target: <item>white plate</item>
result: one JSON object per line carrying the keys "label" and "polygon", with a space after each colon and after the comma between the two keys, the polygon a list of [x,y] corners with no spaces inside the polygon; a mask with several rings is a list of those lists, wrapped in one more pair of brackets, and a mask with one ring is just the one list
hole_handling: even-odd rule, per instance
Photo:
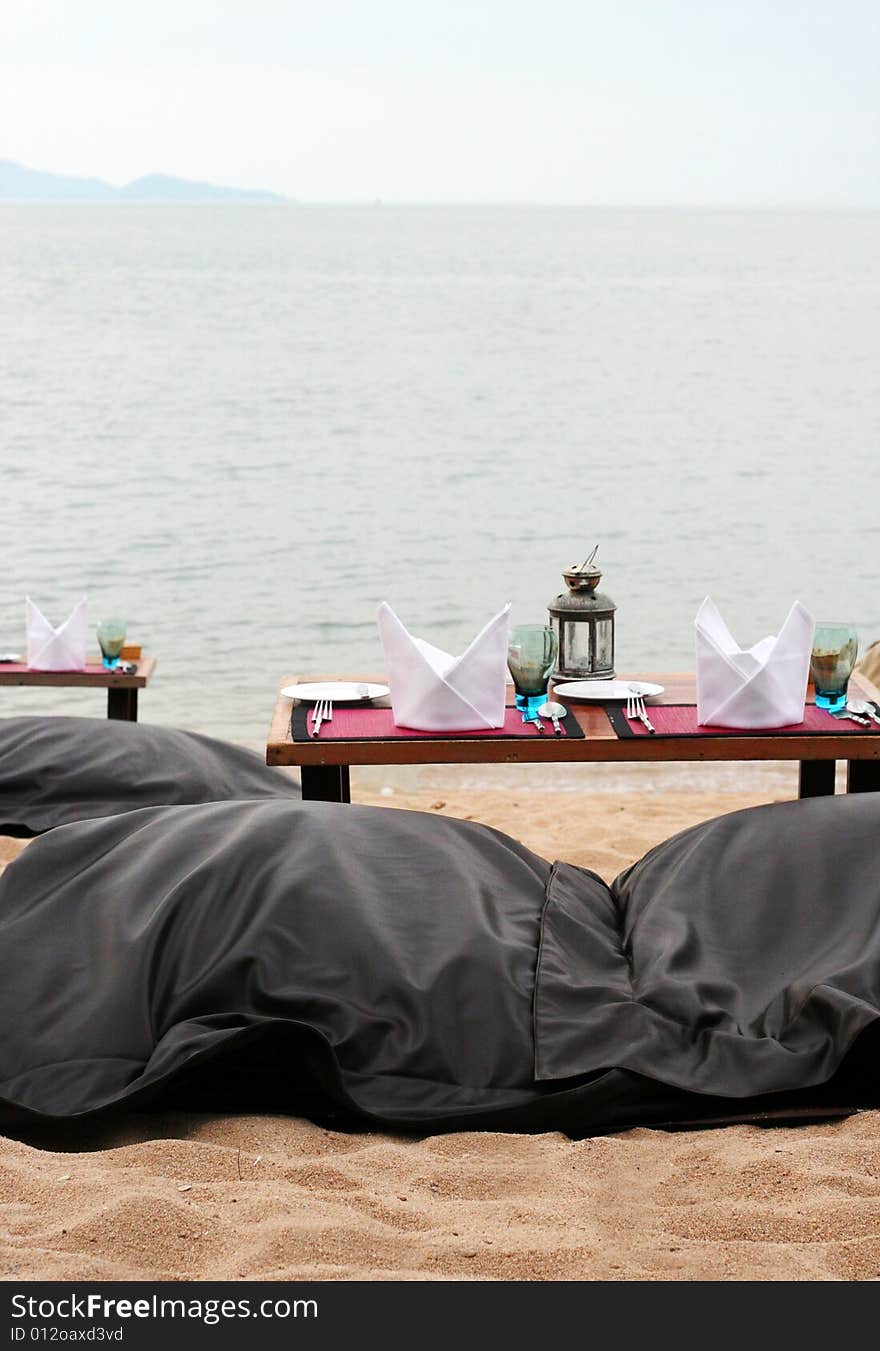
{"label": "white plate", "polygon": [[631,681],[615,680],[584,680],[554,684],[554,695],[573,700],[604,701],[626,700],[632,693],[638,693],[647,699],[662,694],[665,687],[659,684],[635,680]]}
{"label": "white plate", "polygon": [[281,691],[282,695],[308,703],[314,703],[322,699],[329,699],[339,703],[359,703],[381,698],[389,694],[389,686],[366,682],[337,682],[329,681],[297,684],[284,687]]}

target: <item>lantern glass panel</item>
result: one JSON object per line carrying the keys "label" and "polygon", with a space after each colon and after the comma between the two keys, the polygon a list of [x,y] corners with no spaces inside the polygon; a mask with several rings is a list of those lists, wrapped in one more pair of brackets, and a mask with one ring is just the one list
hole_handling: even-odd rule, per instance
{"label": "lantern glass panel", "polygon": [[613,620],[608,618],[597,620],[596,625],[596,644],[594,668],[599,670],[613,668]]}
{"label": "lantern glass panel", "polygon": [[587,674],[592,671],[591,654],[591,623],[587,620],[575,621],[562,621],[562,655],[560,664],[567,670]]}

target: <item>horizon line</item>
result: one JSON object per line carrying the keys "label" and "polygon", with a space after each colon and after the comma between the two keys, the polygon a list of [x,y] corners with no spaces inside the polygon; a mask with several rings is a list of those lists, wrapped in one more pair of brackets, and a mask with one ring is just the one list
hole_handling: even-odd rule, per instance
{"label": "horizon line", "polygon": [[536,200],[512,198],[475,199],[466,197],[435,199],[367,197],[303,198],[278,193],[275,189],[236,189],[244,193],[259,192],[275,193],[283,200],[235,199],[144,200],[119,198],[76,198],[0,197],[0,205],[61,206],[75,205],[109,207],[148,206],[223,206],[272,208],[345,207],[487,208],[566,209],[614,211],[623,210],[715,210],[736,211],[783,210],[880,211],[880,201],[829,201],[802,199],[732,201],[726,200],[683,201],[667,200],[588,201],[577,199],[558,199]]}

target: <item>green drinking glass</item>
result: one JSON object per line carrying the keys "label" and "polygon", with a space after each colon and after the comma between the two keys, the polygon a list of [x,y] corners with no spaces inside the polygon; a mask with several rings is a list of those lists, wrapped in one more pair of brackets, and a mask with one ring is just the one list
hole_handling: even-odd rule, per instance
{"label": "green drinking glass", "polygon": [[102,654],[104,667],[110,670],[115,669],[118,664],[121,651],[124,645],[126,634],[126,622],[121,619],[100,620],[97,625],[97,637]]}
{"label": "green drinking glass", "polygon": [[815,690],[815,705],[832,713],[842,710],[846,705],[848,682],[856,662],[858,653],[858,636],[855,626],[847,623],[824,621],[816,624],[811,655],[810,667]]}
{"label": "green drinking glass", "polygon": [[535,625],[522,625],[514,628],[510,633],[508,651],[508,667],[514,682],[516,694],[516,707],[522,712],[523,722],[534,721],[537,717],[537,711],[547,699],[549,677],[557,655],[557,636],[549,626]]}

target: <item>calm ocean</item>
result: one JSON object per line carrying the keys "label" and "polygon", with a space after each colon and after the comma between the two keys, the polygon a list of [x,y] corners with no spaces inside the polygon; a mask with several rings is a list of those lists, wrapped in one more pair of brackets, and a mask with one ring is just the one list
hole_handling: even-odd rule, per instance
{"label": "calm ocean", "polygon": [[[689,668],[695,608],[710,591],[744,643],[774,630],[796,596],[821,615],[855,620],[865,640],[880,637],[880,212],[393,207],[33,205],[0,207],[0,521],[5,556],[0,581],[0,649],[22,650],[26,591],[58,622],[84,592],[93,617],[125,615],[130,636],[160,657],[156,681],[141,699],[141,718],[189,727],[261,746],[281,674],[381,669],[375,610],[384,597],[416,631],[455,651],[509,598],[516,622],[541,620],[562,570],[599,543],[605,589],[616,599],[619,669]],[[103,715],[103,696],[0,689],[0,714],[57,710]]]}

